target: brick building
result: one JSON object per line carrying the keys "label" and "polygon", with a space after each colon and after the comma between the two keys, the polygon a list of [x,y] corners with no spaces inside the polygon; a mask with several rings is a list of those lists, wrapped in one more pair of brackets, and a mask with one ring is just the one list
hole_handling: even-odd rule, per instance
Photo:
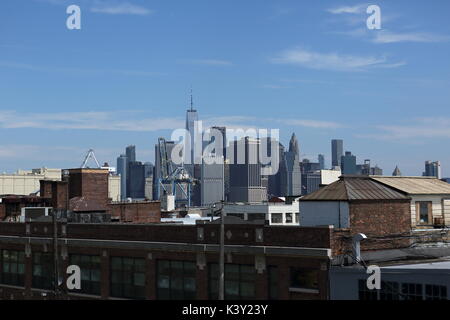
{"label": "brick building", "polygon": [[[58,298],[67,299],[218,299],[219,227],[218,223],[203,223],[189,226],[154,224],[58,224],[58,257],[61,270],[72,264],[79,265],[83,273],[80,292],[63,292]],[[227,221],[225,228],[225,286],[227,299],[327,299],[328,267],[332,254],[332,228],[273,227],[254,223],[234,224]],[[0,223],[0,299],[53,299],[53,280],[52,225],[48,223],[33,222],[29,223]],[[61,271],[60,276],[68,277]]]}
{"label": "brick building", "polygon": [[[336,228],[336,233],[340,233],[342,237],[347,239],[347,247],[351,246],[351,237],[359,233],[363,233],[369,238],[362,243],[362,250],[376,250],[386,248],[401,248],[410,246],[410,240],[401,236],[407,236],[411,233],[410,204],[411,198],[403,193],[376,181],[367,176],[342,176],[340,180],[322,188],[315,192],[300,199],[300,226],[307,226],[332,225]],[[392,237],[391,241],[380,241],[381,238]]]}

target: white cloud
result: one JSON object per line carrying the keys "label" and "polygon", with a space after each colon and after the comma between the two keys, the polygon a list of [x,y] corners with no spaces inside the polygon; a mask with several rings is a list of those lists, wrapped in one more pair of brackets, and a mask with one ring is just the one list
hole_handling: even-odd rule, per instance
{"label": "white cloud", "polygon": [[163,130],[180,128],[184,127],[184,120],[176,118],[150,118],[128,119],[125,117],[130,115],[130,112],[78,112],[56,113],[41,113],[37,114],[31,113],[26,113],[22,114],[14,111],[2,111],[0,114],[0,128],[11,129],[30,128],[39,129],[62,130],[70,129],[87,130],[122,131],[149,132]]}
{"label": "white cloud", "polygon": [[287,125],[297,126],[304,127],[322,129],[331,129],[344,128],[345,126],[341,124],[336,122],[322,121],[315,120],[299,119],[295,119],[291,120],[284,120],[280,121]]}
{"label": "white cloud", "polygon": [[307,68],[322,70],[345,71],[360,71],[378,67],[397,67],[405,63],[401,63],[387,64],[387,59],[384,57],[364,56],[346,55],[335,53],[321,53],[308,50],[301,48],[294,48],[296,49],[287,50],[283,52],[277,57],[271,60],[274,63],[295,65]]}
{"label": "white cloud", "polygon": [[374,43],[386,43],[409,42],[425,42],[423,43],[432,42],[445,42],[450,41],[450,36],[434,34],[430,33],[422,33],[418,32],[414,33],[396,33],[390,32],[386,30],[380,30],[382,31],[375,32],[373,40]]}
{"label": "white cloud", "polygon": [[365,10],[367,7],[367,5],[365,4],[359,4],[361,5],[349,6],[342,6],[328,9],[327,11],[333,14],[357,14],[365,12]]}
{"label": "white cloud", "polygon": [[96,2],[91,9],[92,12],[99,13],[114,15],[128,14],[129,15],[148,15],[154,12],[153,11],[141,6],[138,6],[127,2],[121,3]]}
{"label": "white cloud", "polygon": [[0,61],[0,68],[10,68],[22,70],[42,72],[61,73],[75,75],[91,76],[96,75],[105,75],[110,74],[128,76],[152,76],[165,75],[165,73],[158,72],[144,71],[129,70],[113,69],[97,69],[75,68],[65,68],[51,67],[35,65],[5,61]]}
{"label": "white cloud", "polygon": [[379,132],[374,134],[360,135],[362,137],[366,137],[384,140],[395,140],[414,141],[416,142],[421,139],[450,138],[450,118],[440,117],[442,118],[421,118],[413,119],[408,122],[411,124],[403,125],[380,125],[375,127]]}

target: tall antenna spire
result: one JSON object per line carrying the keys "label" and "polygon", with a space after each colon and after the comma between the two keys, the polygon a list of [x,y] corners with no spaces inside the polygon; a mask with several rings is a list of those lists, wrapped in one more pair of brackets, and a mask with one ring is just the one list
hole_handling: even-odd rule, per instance
{"label": "tall antenna spire", "polygon": [[191,85],[190,94],[190,101],[191,111],[193,111],[193,92],[192,87]]}

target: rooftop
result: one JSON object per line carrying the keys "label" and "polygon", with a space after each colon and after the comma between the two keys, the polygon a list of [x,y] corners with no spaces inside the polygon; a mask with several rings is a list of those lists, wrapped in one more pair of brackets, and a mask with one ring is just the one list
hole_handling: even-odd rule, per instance
{"label": "rooftop", "polygon": [[340,201],[363,200],[406,200],[411,199],[403,193],[399,192],[388,186],[383,185],[383,184],[373,180],[367,176],[341,176],[339,180],[312,193],[301,198],[300,201]]}
{"label": "rooftop", "polygon": [[373,180],[395,189],[401,192],[413,195],[415,194],[428,195],[436,194],[437,195],[446,194],[450,194],[450,184],[446,182],[440,180],[434,177],[404,177],[398,176],[394,177],[374,176],[370,176]]}

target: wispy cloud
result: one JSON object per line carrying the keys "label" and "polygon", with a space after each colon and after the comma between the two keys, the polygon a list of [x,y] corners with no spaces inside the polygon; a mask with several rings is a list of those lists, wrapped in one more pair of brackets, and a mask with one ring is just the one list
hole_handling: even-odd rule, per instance
{"label": "wispy cloud", "polygon": [[91,12],[98,13],[108,14],[113,15],[143,15],[141,16],[152,14],[153,10],[127,2],[121,2],[123,3],[115,2],[111,3],[111,1],[105,2],[107,1],[95,1],[91,9]]}
{"label": "wispy cloud", "polygon": [[11,68],[23,70],[40,72],[63,73],[75,75],[98,75],[113,74],[127,76],[151,76],[166,75],[163,73],[157,72],[145,71],[113,69],[101,69],[79,68],[74,67],[70,68],[65,67],[65,68],[52,67],[36,65],[6,61],[0,61],[0,68]]}
{"label": "wispy cloud", "polygon": [[386,30],[381,30],[374,33],[374,37],[372,41],[375,43],[386,43],[409,42],[421,42],[425,43],[430,42],[446,42],[450,41],[450,36],[430,33],[418,32],[402,33],[398,33],[390,32]]}
{"label": "wispy cloud", "polygon": [[442,138],[446,139],[450,138],[450,118],[441,117],[441,118],[426,117],[422,118],[410,119],[408,125],[380,125],[373,127],[378,131],[371,134],[359,134],[358,137],[367,138],[371,138],[379,140],[387,140],[391,141],[398,140],[410,143],[419,143],[424,139],[435,139]]}
{"label": "wispy cloud", "polygon": [[361,71],[373,68],[381,68],[379,67],[388,68],[396,67],[406,64],[403,62],[391,63],[387,63],[387,59],[384,57],[364,56],[346,55],[335,53],[322,53],[300,48],[294,48],[296,49],[286,50],[271,60],[273,63],[294,65],[312,69],[339,71]]}
{"label": "wispy cloud", "polygon": [[347,127],[342,124],[336,122],[324,121],[313,120],[301,119],[293,119],[291,120],[283,120],[279,121],[287,125],[305,127],[309,128],[324,129],[335,129]]}
{"label": "wispy cloud", "polygon": [[[154,11],[145,7],[134,4],[130,2],[117,0],[79,0],[79,4],[82,8],[87,7],[91,12],[103,14],[116,15],[138,15],[145,16],[154,13]],[[45,3],[53,5],[66,5],[73,4],[73,1],[69,0],[33,0],[38,2]]]}
{"label": "wispy cloud", "polygon": [[[145,112],[139,111],[115,111],[107,112],[103,111],[75,112],[33,113],[22,113],[11,110],[7,111],[0,111],[0,129],[35,129],[58,130],[89,130],[112,131],[147,132],[156,132],[162,130],[173,130],[185,127],[185,123],[184,119],[176,117],[150,117],[145,115]],[[275,118],[256,116],[215,116],[212,115],[202,118],[203,128],[207,128],[213,126],[224,126],[230,129],[243,129],[256,128],[275,129],[288,126],[310,128],[317,129],[335,129],[344,128],[345,126],[339,123],[325,120],[305,119],[295,119]]]}
{"label": "wispy cloud", "polygon": [[365,12],[366,9],[368,5],[366,4],[358,4],[360,5],[350,6],[341,6],[327,9],[328,12],[334,14],[357,14]]}
{"label": "wispy cloud", "polygon": [[184,119],[174,118],[154,118],[150,117],[130,118],[131,112],[73,112],[51,113],[28,113],[24,114],[13,111],[0,111],[0,128],[9,129],[17,129],[30,128],[39,129],[62,130],[74,129],[81,130],[125,131],[146,132],[180,128],[184,126]]}

